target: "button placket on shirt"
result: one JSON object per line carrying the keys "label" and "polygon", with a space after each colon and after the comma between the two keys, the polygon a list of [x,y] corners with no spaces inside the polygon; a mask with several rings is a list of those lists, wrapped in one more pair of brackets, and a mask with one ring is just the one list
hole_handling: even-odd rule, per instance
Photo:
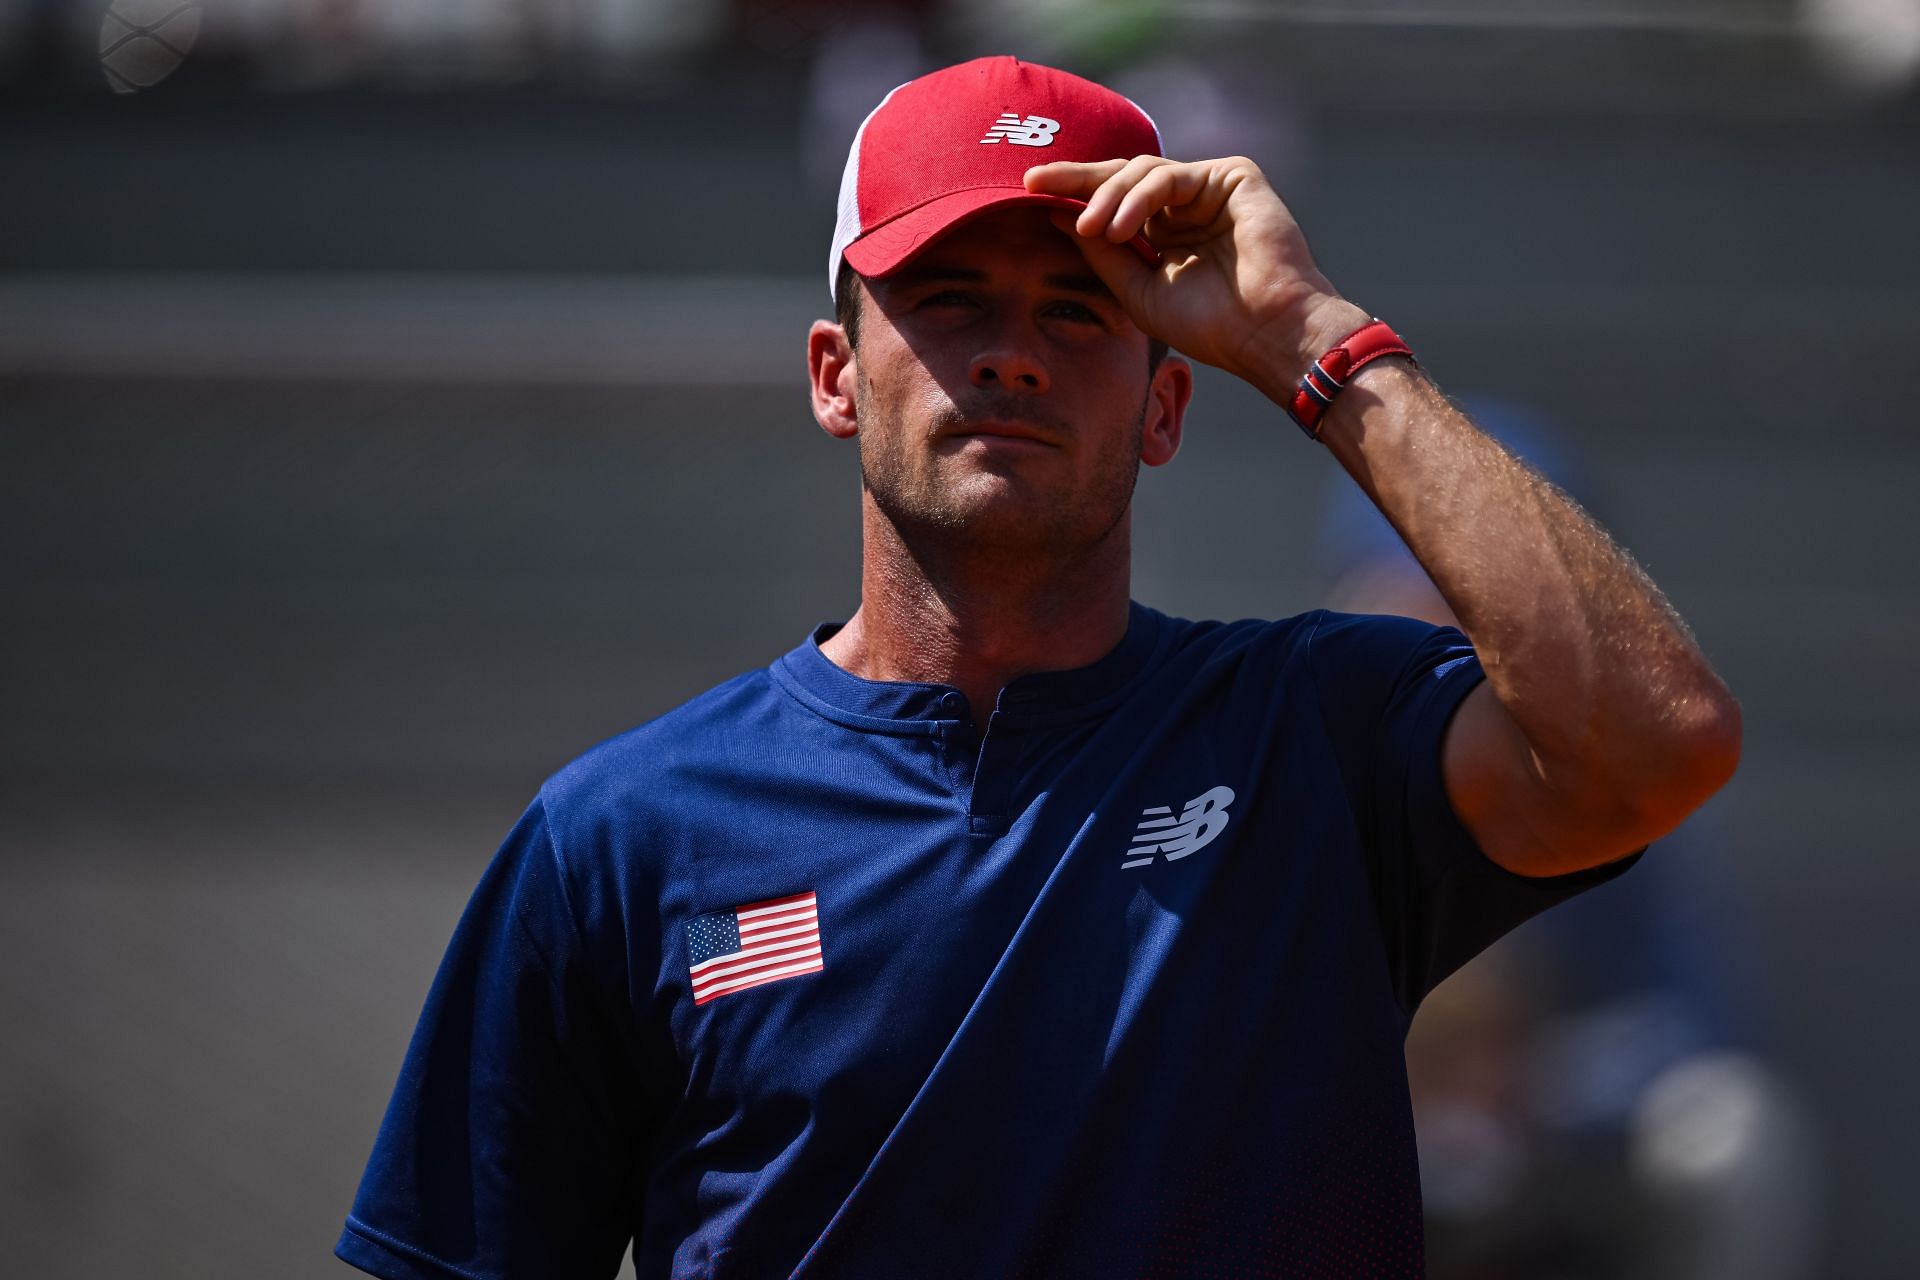
{"label": "button placket on shirt", "polygon": [[942,758],[947,770],[951,789],[963,803],[963,807],[970,807],[974,769],[973,739],[965,696],[955,691],[949,691],[939,696],[938,703],[944,718],[934,723],[933,733],[940,746]]}

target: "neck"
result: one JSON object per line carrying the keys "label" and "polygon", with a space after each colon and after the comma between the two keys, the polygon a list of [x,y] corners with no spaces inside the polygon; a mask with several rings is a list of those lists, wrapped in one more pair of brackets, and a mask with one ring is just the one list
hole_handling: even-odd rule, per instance
{"label": "neck", "polygon": [[906,537],[867,496],[863,504],[862,605],[846,625],[821,646],[827,658],[863,679],[953,685],[967,696],[976,725],[984,723],[1005,684],[1022,675],[1074,669],[1100,660],[1124,639],[1128,623],[1131,520],[1124,515],[1095,546],[1060,555],[963,545],[964,535]]}

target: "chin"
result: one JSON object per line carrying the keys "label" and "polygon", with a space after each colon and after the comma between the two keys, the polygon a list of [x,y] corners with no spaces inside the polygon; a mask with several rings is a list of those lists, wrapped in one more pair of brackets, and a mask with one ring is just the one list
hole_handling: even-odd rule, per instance
{"label": "chin", "polygon": [[1017,557],[1038,558],[1090,552],[1119,521],[1115,518],[1096,519],[1063,503],[1008,494],[996,495],[946,510],[939,529],[959,547],[1008,559]]}
{"label": "chin", "polygon": [[869,492],[880,509],[910,542],[924,536],[947,542],[956,549],[1008,556],[1050,554],[1078,548],[1091,551],[1124,519],[1131,493],[1130,486],[1097,499],[1086,493],[1064,492],[1020,468],[990,467],[926,477],[920,484],[876,490],[869,479]]}

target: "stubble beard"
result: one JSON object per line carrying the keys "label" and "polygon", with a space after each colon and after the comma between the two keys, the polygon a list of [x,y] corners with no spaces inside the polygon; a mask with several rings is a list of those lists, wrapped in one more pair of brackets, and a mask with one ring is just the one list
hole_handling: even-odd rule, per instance
{"label": "stubble beard", "polygon": [[880,404],[862,370],[858,375],[863,405],[879,407],[880,431],[862,430],[858,438],[864,489],[907,547],[921,556],[996,560],[1030,569],[1050,560],[1074,564],[1094,551],[1126,518],[1137,479],[1147,404],[1145,395],[1122,449],[1084,491],[1015,496],[975,473],[964,486],[944,485],[937,467],[914,468],[913,459],[929,460],[932,436],[966,419],[956,407],[934,417],[921,435],[909,440],[899,426],[902,415],[895,406]]}

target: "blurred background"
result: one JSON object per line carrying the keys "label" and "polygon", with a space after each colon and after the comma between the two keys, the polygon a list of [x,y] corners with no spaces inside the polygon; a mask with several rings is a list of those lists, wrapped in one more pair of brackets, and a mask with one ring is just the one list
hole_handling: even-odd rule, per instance
{"label": "blurred background", "polygon": [[[1171,155],[1251,154],[1288,196],[1330,277],[1409,336],[1441,383],[1597,513],[1665,587],[1746,706],[1746,761],[1726,793],[1627,878],[1521,930],[1435,993],[1410,1042],[1435,1277],[1904,1277],[1920,1274],[1920,1240],[1900,1224],[1914,1198],[1920,972],[1909,955],[1917,853],[1905,790],[1916,772],[1920,452],[1912,403],[1920,284],[1920,3],[1915,0],[1415,0],[830,4],[805,0],[0,0],[0,1255],[23,1277],[345,1276],[331,1252],[438,956],[485,861],[544,776],[584,748],[774,656],[857,604],[857,459],[814,428],[804,395],[803,328],[824,313],[833,191],[855,126],[887,88],[946,61],[1004,51],[1104,78],[1157,116]],[[1186,451],[1138,492],[1136,597],[1184,616],[1280,616],[1327,603],[1423,614],[1438,603],[1326,459],[1250,389],[1203,370]]]}

